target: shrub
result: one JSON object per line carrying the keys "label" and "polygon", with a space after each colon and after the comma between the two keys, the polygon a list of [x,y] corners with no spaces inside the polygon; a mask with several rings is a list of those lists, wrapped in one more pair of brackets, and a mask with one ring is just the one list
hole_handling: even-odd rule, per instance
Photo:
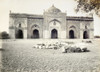
{"label": "shrub", "polygon": [[9,39],[10,38],[8,33],[4,31],[5,32],[1,32],[0,35],[0,39]]}

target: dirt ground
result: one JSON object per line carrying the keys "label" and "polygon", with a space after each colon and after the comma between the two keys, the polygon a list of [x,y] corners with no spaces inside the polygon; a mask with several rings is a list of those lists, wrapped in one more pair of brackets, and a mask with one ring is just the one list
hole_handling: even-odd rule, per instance
{"label": "dirt ground", "polygon": [[[3,50],[1,51],[0,52],[2,55],[2,60],[1,58],[2,64],[2,70],[0,71],[5,72],[100,72],[100,39],[96,39],[90,40],[93,42],[91,43],[86,43],[87,48],[91,51],[90,52],[76,53],[62,53],[62,52],[61,48],[56,50],[52,49],[40,49],[32,47],[36,44],[40,44],[43,43],[48,44],[48,43],[65,42],[70,42],[79,43],[83,41],[79,39],[66,40],[68,39],[64,40],[58,40],[54,39],[54,40],[49,39],[51,40],[43,39],[45,40],[39,39],[38,40],[36,39],[25,40],[27,39],[24,40],[4,40],[3,43]],[[84,41],[86,41],[85,39]]]}

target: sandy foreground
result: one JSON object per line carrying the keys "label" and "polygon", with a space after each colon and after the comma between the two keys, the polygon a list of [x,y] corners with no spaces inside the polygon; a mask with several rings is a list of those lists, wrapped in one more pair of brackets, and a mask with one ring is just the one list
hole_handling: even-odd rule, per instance
{"label": "sandy foreground", "polygon": [[[69,40],[69,39],[64,40],[58,39],[60,40],[53,39],[55,40],[47,39],[49,40],[45,39],[29,39],[27,40],[4,40],[2,43],[2,49],[4,49],[0,51],[0,63],[3,65],[0,65],[1,71],[2,72],[100,72],[100,39],[96,39],[90,40],[93,42],[91,43],[85,43],[87,48],[91,51],[90,52],[78,53],[62,53],[62,49],[61,48],[56,50],[52,49],[42,49],[34,48],[33,46],[37,44],[41,44],[42,43],[47,44],[59,42],[72,42],[77,43],[77,44],[82,42],[82,40],[78,39]],[[85,39],[84,41],[86,41]]]}

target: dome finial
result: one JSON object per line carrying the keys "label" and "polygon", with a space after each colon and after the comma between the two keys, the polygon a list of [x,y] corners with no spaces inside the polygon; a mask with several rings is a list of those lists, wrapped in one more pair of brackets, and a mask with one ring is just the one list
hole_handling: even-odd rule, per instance
{"label": "dome finial", "polygon": [[52,5],[47,11],[47,12],[52,13],[57,13],[61,12],[59,9],[54,6],[54,4],[52,4]]}

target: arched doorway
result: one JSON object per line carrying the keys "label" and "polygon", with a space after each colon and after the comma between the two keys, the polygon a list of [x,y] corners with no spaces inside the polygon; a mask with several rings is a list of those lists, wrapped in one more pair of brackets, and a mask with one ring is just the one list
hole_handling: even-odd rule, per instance
{"label": "arched doorway", "polygon": [[71,39],[76,38],[74,36],[74,32],[75,31],[71,30],[69,32],[69,38]]}
{"label": "arched doorway", "polygon": [[56,29],[53,29],[51,32],[51,38],[53,39],[57,39],[58,38],[58,34]]}
{"label": "arched doorway", "polygon": [[33,29],[33,38],[36,38],[34,39],[39,38],[39,32],[36,28],[34,31]]}
{"label": "arched doorway", "polygon": [[87,31],[84,31],[83,35],[83,39],[88,39],[89,38],[88,35]]}
{"label": "arched doorway", "polygon": [[23,38],[23,31],[19,29],[17,32],[17,34],[16,38],[21,39]]}

